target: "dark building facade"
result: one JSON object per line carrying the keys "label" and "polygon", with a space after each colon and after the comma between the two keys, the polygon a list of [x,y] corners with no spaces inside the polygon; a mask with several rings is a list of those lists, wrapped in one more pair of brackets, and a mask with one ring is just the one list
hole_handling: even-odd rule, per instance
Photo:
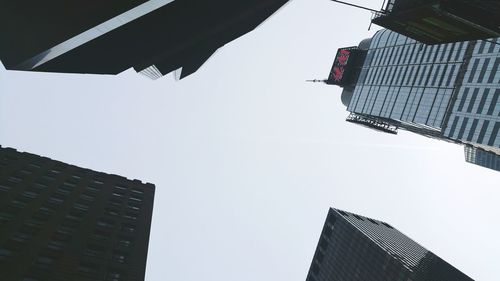
{"label": "dark building facade", "polygon": [[330,209],[307,277],[307,281],[355,281],[359,280],[382,281],[468,281],[473,280],[390,225],[384,222],[335,209]]}
{"label": "dark building facade", "polygon": [[489,151],[483,150],[483,149],[467,145],[464,148],[466,162],[478,165],[487,168],[495,170],[500,172],[500,157],[496,154]]}
{"label": "dark building facade", "polygon": [[499,37],[492,42],[480,41],[470,41],[433,45],[424,44],[390,30],[380,30],[371,38],[363,40],[358,46],[340,49],[326,83],[343,87],[341,100],[349,113],[347,121],[388,133],[395,134],[401,129],[413,132],[421,135],[454,143],[473,147],[489,152],[490,157],[500,158],[500,50]]}
{"label": "dark building facade", "polygon": [[20,153],[12,148],[0,148],[0,279],[7,281],[39,281],[96,280],[117,281],[121,280],[144,281],[154,197],[154,185],[77,167],[28,153]]}
{"label": "dark building facade", "polygon": [[0,58],[6,69],[15,70],[74,73],[117,74],[131,67],[154,80],[173,71],[181,69],[179,79],[192,74],[218,49],[227,43],[251,31],[284,5],[289,0],[248,0],[242,1],[220,0],[207,1],[201,0],[161,0],[93,1],[73,0],[69,1],[57,0],[41,1],[29,0],[20,5],[16,1],[0,0],[0,41],[9,43],[0,45]]}
{"label": "dark building facade", "polygon": [[378,14],[377,13],[371,22],[424,43],[429,44],[439,44],[482,39],[495,38],[500,36],[500,1],[474,0],[455,0],[451,1],[443,0],[389,0],[385,9]]}

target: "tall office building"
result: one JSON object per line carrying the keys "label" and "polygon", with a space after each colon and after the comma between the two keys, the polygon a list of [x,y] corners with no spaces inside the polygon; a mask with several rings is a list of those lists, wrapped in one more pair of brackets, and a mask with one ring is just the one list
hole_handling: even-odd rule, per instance
{"label": "tall office building", "polygon": [[375,13],[372,22],[391,30],[427,44],[439,44],[463,41],[483,39],[500,36],[500,1],[472,0],[455,0],[451,1],[443,0],[388,0],[385,9],[379,13]]}
{"label": "tall office building", "polygon": [[0,147],[0,279],[7,281],[59,281],[76,280],[80,281],[115,280],[140,281],[144,280],[154,196],[154,185],[124,178],[119,176],[96,172],[31,154],[18,152],[13,149]]}
{"label": "tall office building", "polygon": [[5,43],[0,44],[0,58],[6,69],[14,70],[73,73],[116,74],[132,67],[138,72],[155,79],[176,70],[180,79],[193,73],[220,47],[254,29],[289,0],[247,0],[243,1],[221,0],[135,0],[121,1],[117,0],[95,1],[72,0],[68,1],[56,0],[41,1],[29,0],[20,5],[16,1],[0,0],[0,40]]}
{"label": "tall office building", "polygon": [[307,277],[307,281],[352,281],[356,280],[385,281],[389,280],[398,281],[469,281],[473,280],[387,223],[335,209],[330,209]]}
{"label": "tall office building", "polygon": [[494,158],[500,157],[500,67],[500,44],[495,44],[496,38],[492,42],[482,41],[470,41],[433,45],[426,45],[389,30],[380,30],[372,38],[363,40],[357,47],[343,48],[339,50],[329,77],[325,82],[343,87],[341,100],[350,113],[347,121],[363,125],[386,132],[396,134],[399,128],[437,139],[479,148]]}

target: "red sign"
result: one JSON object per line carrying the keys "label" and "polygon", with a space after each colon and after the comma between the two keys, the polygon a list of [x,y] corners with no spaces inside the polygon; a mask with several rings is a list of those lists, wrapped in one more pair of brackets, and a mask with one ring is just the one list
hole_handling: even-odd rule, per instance
{"label": "red sign", "polygon": [[339,82],[342,80],[344,72],[344,68],[340,66],[334,66],[332,69],[330,77],[332,81]]}
{"label": "red sign", "polygon": [[345,65],[347,64],[349,58],[350,52],[349,50],[344,50],[340,49],[337,55],[336,61],[338,65],[346,66]]}
{"label": "red sign", "polygon": [[345,83],[349,72],[349,60],[351,56],[355,54],[353,51],[354,47],[345,48],[339,49],[335,58],[328,80],[331,84],[342,85]]}

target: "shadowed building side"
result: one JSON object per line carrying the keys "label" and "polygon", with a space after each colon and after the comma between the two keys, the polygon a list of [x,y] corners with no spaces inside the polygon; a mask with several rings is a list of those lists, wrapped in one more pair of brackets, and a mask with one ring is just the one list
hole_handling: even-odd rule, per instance
{"label": "shadowed building side", "polygon": [[317,246],[306,281],[335,281],[358,280],[383,281],[391,280],[400,281],[473,281],[473,280],[387,223],[336,209],[330,209]]}
{"label": "shadowed building side", "polygon": [[70,280],[84,281],[99,280],[113,280],[144,281],[145,274],[155,187],[151,184],[81,168],[28,153],[21,153],[9,148],[0,148],[0,270],[3,280],[57,281]]}
{"label": "shadowed building side", "polygon": [[[194,72],[217,50],[224,45],[254,29],[285,4],[289,0],[253,0],[241,1],[219,0],[210,1],[192,0],[172,0],[128,1],[122,5],[116,4],[116,10],[111,11],[107,5],[101,9],[99,5],[91,9],[82,9],[90,14],[97,13],[89,19],[72,18],[73,13],[65,13],[66,6],[88,6],[87,2],[73,0],[67,5],[50,3],[53,10],[47,15],[56,14],[55,24],[64,26],[64,22],[81,21],[85,23],[73,24],[61,29],[55,28],[40,29],[35,27],[40,15],[32,21],[25,16],[33,12],[28,4],[24,10],[9,4],[2,12],[4,25],[0,30],[0,36],[11,42],[8,46],[0,48],[0,57],[6,68],[12,70],[76,73],[117,74],[131,67],[154,80],[172,71],[182,68],[181,79]],[[23,30],[17,33],[14,23],[19,22],[20,17]],[[27,41],[23,38],[34,38]]]}

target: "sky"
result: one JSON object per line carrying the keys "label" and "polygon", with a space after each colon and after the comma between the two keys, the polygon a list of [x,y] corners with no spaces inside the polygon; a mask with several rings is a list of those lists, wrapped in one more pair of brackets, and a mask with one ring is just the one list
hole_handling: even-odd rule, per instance
{"label": "sky", "polygon": [[[396,136],[380,133],[345,121],[347,113],[340,100],[341,88],[315,83],[306,83],[305,79],[326,78],[338,48],[357,45],[361,40],[372,36],[377,28],[368,31],[371,13],[323,0],[293,0],[256,30],[224,46],[196,73],[180,81],[168,76],[152,81],[130,69],[116,76],[82,75],[7,71],[0,65],[0,144],[90,169],[139,179],[156,184],[155,202],[148,255],[146,280],[213,281],[301,281],[305,280],[329,207],[334,207],[388,222],[419,243],[476,280],[498,281],[500,190],[500,173],[464,162],[463,147],[402,131]],[[352,2],[378,8],[381,2],[358,0]]]}

